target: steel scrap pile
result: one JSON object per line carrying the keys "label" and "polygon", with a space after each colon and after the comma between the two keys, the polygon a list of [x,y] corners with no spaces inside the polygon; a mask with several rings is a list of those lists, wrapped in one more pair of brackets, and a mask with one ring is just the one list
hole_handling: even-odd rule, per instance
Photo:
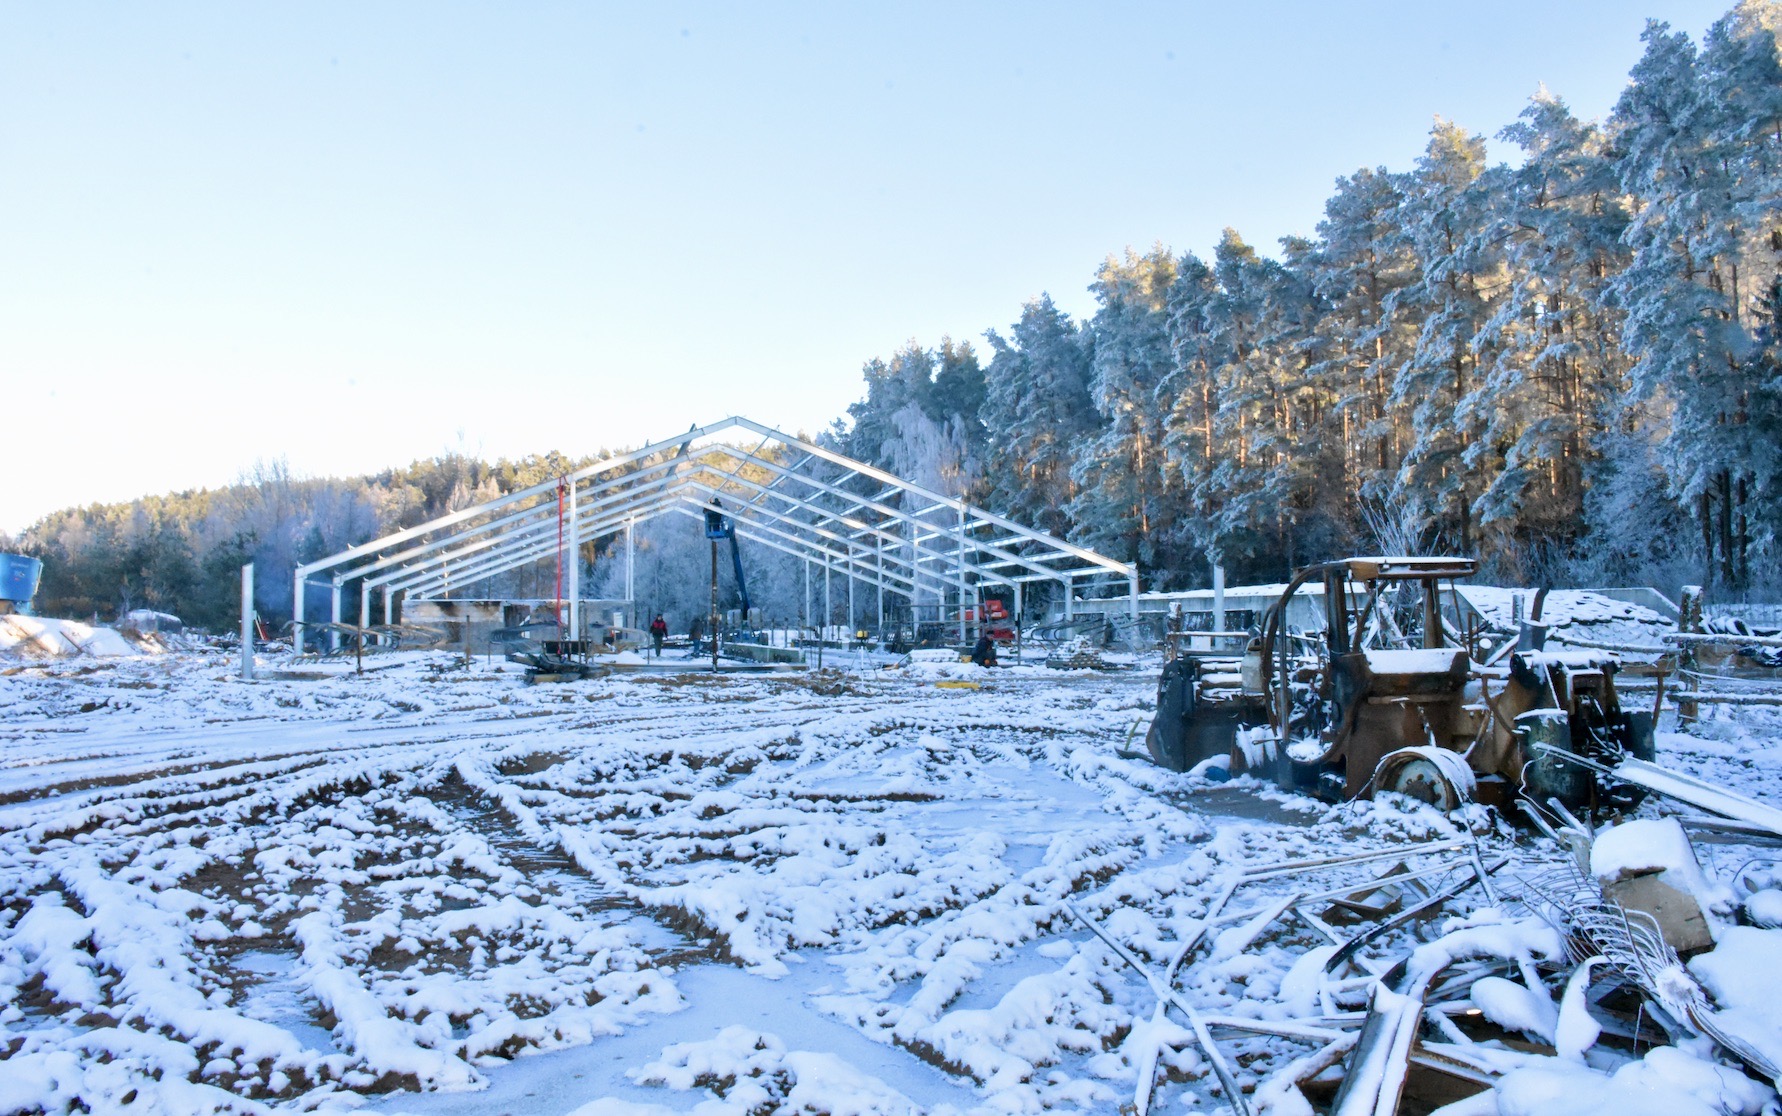
{"label": "steel scrap pile", "polygon": [[[1131,1109],[1142,1116],[1151,1107],[1161,1067],[1204,1061],[1221,1100],[1240,1116],[1397,1116],[1496,1116],[1545,1111],[1758,1113],[1775,1109],[1782,1051],[1782,860],[1744,848],[1728,872],[1703,870],[1684,827],[1674,818],[1628,822],[1596,832],[1570,814],[1561,814],[1539,861],[1486,854],[1470,836],[1252,868],[1231,876],[1196,921],[1168,947],[1120,940],[1118,907],[1079,901],[1069,912],[1102,943],[1147,984],[1156,1002],[1149,1019],[1136,1018],[1127,1045],[1139,1075]],[[1207,1010],[1200,967],[1240,953],[1276,948],[1298,953],[1269,1011]]]}

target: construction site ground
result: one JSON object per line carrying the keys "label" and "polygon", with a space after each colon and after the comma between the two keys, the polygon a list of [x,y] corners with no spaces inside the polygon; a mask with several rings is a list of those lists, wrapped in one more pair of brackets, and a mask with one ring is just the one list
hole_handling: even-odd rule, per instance
{"label": "construction site ground", "polygon": [[[1496,872],[1496,906],[1517,916],[1517,876],[1552,865],[1557,847],[1476,807],[1453,819],[1407,800],[1328,805],[1247,783],[1212,785],[1139,758],[1157,671],[982,670],[950,664],[796,675],[608,678],[532,687],[514,670],[437,651],[380,655],[367,673],[243,683],[222,654],[11,662],[0,685],[0,1112],[366,1109],[418,1113],[860,1112],[1114,1111],[1130,1101],[1156,1032],[1152,991],[1070,912],[1071,904],[1157,968],[1239,873],[1264,865],[1473,837]],[[1303,1016],[1295,964],[1317,941],[1285,922],[1244,935],[1211,934],[1179,986],[1200,1011],[1264,1020]],[[1774,711],[1735,708],[1686,733],[1660,732],[1659,761],[1770,802],[1782,800],[1782,728]],[[1207,1061],[1187,1038],[1163,1045],[1154,1111],[1217,1109],[1222,1103]],[[1474,887],[1435,916],[1382,935],[1367,951],[1383,965],[1491,901]],[[1231,1040],[1227,1052],[1246,1090],[1306,1048],[1256,1035]],[[1751,850],[1735,842],[1701,847],[1705,868],[1730,875]],[[1233,905],[1260,908],[1299,883],[1260,884]],[[1366,881],[1377,863],[1336,870],[1316,886]]]}

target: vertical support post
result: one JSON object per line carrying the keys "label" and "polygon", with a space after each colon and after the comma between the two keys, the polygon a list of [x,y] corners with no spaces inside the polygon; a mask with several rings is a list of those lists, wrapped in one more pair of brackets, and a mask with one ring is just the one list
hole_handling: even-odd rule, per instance
{"label": "vertical support post", "polygon": [[565,522],[564,522],[567,483],[561,476],[556,485],[557,505],[556,557],[555,579],[553,587],[553,610],[552,619],[556,627],[557,640],[565,640],[566,617],[564,611],[564,572]]}
{"label": "vertical support post", "polygon": [[306,579],[303,571],[298,568],[293,577],[293,649],[295,655],[301,655],[304,650],[304,600]]}
{"label": "vertical support post", "polygon": [[[1703,630],[1704,595],[1702,585],[1687,585],[1682,587],[1679,599],[1678,632],[1698,634]],[[1693,642],[1680,641],[1677,654],[1678,685],[1686,690],[1698,686],[1696,646]],[[1694,701],[1678,702],[1678,722],[1698,720],[1700,706]]]}
{"label": "vertical support post", "polygon": [[717,540],[713,538],[710,542],[710,637],[712,641],[712,653],[711,660],[714,677],[718,674],[720,641],[719,624],[719,599],[717,561]]}
{"label": "vertical support post", "polygon": [[1139,648],[1139,604],[1140,582],[1135,566],[1134,571],[1129,577],[1129,617],[1131,625],[1131,633],[1130,640],[1131,648],[1135,653]]}
{"label": "vertical support post", "polygon": [[580,562],[578,518],[577,511],[578,501],[577,484],[572,478],[568,485],[567,555],[568,559],[568,614],[570,639],[580,641],[581,635],[579,601],[579,572]]}
{"label": "vertical support post", "polygon": [[1069,620],[1074,618],[1073,582],[1068,576],[1061,579],[1064,590],[1064,619]]}
{"label": "vertical support post", "polygon": [[916,527],[913,522],[904,522],[902,543],[910,571],[910,587],[907,597],[909,605],[909,616],[914,637],[920,630],[917,606],[921,588],[921,574],[914,547]]}
{"label": "vertical support post", "polygon": [[392,591],[389,584],[381,586],[383,623],[388,626],[393,624],[393,610]]}
{"label": "vertical support post", "polygon": [[1014,614],[1016,661],[1020,661],[1024,620],[1024,583],[1018,580],[1014,584]]}
{"label": "vertical support post", "polygon": [[958,623],[959,642],[962,646],[967,642],[966,621],[965,613],[967,596],[966,553],[966,507],[962,501],[958,508],[958,530],[957,573],[959,604]]}
{"label": "vertical support post", "polygon": [[851,641],[857,620],[856,603],[856,580],[854,566],[854,548],[852,543],[849,543],[849,563],[847,569],[847,590],[849,614],[847,627],[848,637]]}
{"label": "vertical support post", "polygon": [[875,630],[880,641],[883,642],[884,614],[884,573],[883,538],[875,535],[875,554],[877,574],[877,621]]}
{"label": "vertical support post", "polygon": [[359,627],[369,629],[371,620],[370,611],[370,585],[361,579],[360,598]]}
{"label": "vertical support post", "polygon": [[250,562],[241,566],[241,605],[240,628],[241,647],[240,658],[240,678],[245,681],[252,681],[254,677],[254,565]]}
{"label": "vertical support post", "polygon": [[820,629],[820,642],[826,638],[826,631],[833,621],[832,585],[831,576],[831,561],[826,553],[824,560],[823,588],[824,596],[824,612]]}
{"label": "vertical support post", "polygon": [[[331,586],[331,622],[337,625],[342,621],[342,585],[336,580]],[[332,649],[338,651],[340,647],[340,635],[338,627],[330,632],[330,644]]]}
{"label": "vertical support post", "polygon": [[1212,626],[1215,631],[1227,631],[1225,600],[1225,572],[1221,563],[1215,560],[1212,567],[1213,583],[1213,622]]}
{"label": "vertical support post", "polygon": [[811,560],[807,557],[804,561],[804,592],[802,626],[807,629],[811,627],[812,583],[811,572]]}
{"label": "vertical support post", "polygon": [[635,562],[634,537],[634,519],[626,519],[626,567],[625,584],[628,606],[633,612],[633,624],[635,627],[635,591],[634,584]]}

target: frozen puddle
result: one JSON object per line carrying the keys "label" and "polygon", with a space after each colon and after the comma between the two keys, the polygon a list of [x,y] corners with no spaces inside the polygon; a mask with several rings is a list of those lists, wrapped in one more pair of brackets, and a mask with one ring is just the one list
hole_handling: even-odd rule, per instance
{"label": "frozen puddle", "polygon": [[306,1049],[325,1054],[338,1053],[331,1032],[316,1023],[311,1003],[304,998],[295,975],[296,957],[291,953],[267,951],[247,951],[236,956],[232,965],[238,972],[249,975],[250,982],[242,992],[239,1007],[242,1015],[278,1026],[287,1031]]}
{"label": "frozen puddle", "polygon": [[967,1109],[983,1104],[983,1097],[900,1048],[879,1044],[814,1008],[810,997],[827,993],[842,975],[838,969],[815,953],[790,956],[790,975],[774,981],[725,965],[704,965],[677,971],[673,978],[690,1006],[681,1012],[632,1027],[626,1033],[567,1050],[533,1054],[485,1069],[490,1088],[476,1093],[395,1094],[375,1099],[367,1111],[437,1116],[558,1116],[604,1096],[687,1111],[711,1097],[705,1090],[683,1091],[636,1084],[625,1071],[657,1061],[667,1045],[711,1040],[725,1027],[740,1026],[781,1038],[790,1049],[819,1051],[837,1056],[855,1069],[877,1078],[925,1108],[944,1104]]}

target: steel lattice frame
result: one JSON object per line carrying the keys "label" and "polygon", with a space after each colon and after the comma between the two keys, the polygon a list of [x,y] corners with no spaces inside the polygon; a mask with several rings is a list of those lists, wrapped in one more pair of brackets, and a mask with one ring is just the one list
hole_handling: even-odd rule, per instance
{"label": "steel lattice frame", "polygon": [[[1050,581],[1064,586],[1067,615],[1078,582],[1124,580],[1135,620],[1139,596],[1136,568],[892,475],[884,470],[737,416],[594,463],[564,475],[297,567],[294,578],[295,616],[303,618],[306,589],[322,574],[331,595],[331,620],[340,623],[343,589],[359,584],[361,626],[369,626],[372,592],[382,593],[385,623],[389,623],[395,594],[423,598],[465,588],[481,581],[669,513],[699,517],[718,498],[741,536],[914,601],[920,597],[967,602],[984,585],[1013,586],[1019,601],[1025,585]],[[567,563],[569,626],[579,630],[578,562]],[[738,432],[761,439],[751,449],[718,439]],[[304,624],[296,625],[296,650],[303,650]]]}

